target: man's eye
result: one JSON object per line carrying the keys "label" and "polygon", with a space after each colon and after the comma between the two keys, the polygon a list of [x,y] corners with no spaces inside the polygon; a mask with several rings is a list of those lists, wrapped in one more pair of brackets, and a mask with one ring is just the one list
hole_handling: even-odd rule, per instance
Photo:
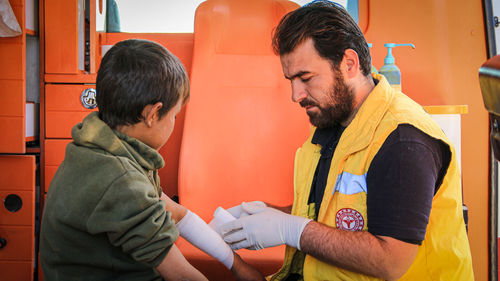
{"label": "man's eye", "polygon": [[303,82],[307,82],[312,78],[308,77],[306,78],[301,78],[301,81]]}

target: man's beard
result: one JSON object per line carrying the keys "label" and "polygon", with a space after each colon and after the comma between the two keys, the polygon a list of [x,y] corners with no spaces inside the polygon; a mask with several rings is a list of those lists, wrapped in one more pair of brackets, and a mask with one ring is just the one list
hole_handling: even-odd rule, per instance
{"label": "man's beard", "polygon": [[347,120],[350,116],[353,110],[354,98],[354,94],[352,89],[346,85],[343,79],[342,75],[339,71],[335,73],[335,86],[326,94],[330,97],[330,102],[326,106],[322,107],[318,104],[306,99],[302,100],[299,104],[303,107],[310,105],[317,106],[320,111],[319,113],[313,112],[306,112],[309,116],[311,124],[318,128],[333,127]]}

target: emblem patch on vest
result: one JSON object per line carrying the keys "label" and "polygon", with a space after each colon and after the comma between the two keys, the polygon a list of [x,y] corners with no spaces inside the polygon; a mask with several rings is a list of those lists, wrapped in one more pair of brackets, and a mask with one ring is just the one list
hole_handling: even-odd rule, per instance
{"label": "emblem patch on vest", "polygon": [[364,225],[364,219],[362,215],[357,211],[353,209],[349,208],[343,208],[338,211],[336,215],[336,228],[351,231],[360,231],[363,229]]}

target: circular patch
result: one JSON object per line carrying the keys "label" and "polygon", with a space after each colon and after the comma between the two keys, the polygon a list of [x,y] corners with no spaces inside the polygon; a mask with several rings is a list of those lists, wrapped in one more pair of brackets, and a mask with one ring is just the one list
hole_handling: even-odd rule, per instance
{"label": "circular patch", "polygon": [[362,215],[357,211],[353,209],[349,208],[343,208],[338,211],[336,215],[336,227],[339,229],[347,230],[352,231],[360,231],[363,229],[364,225],[364,220]]}

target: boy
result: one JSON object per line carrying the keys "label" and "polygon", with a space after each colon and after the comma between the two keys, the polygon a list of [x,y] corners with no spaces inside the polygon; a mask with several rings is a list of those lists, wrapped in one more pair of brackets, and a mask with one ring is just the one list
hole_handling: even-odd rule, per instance
{"label": "boy", "polygon": [[40,255],[45,280],[171,280],[207,280],[204,276],[187,262],[174,243],[179,233],[194,245],[216,258],[232,271],[238,280],[263,280],[262,275],[242,261],[204,221],[182,206],[175,203],[162,193],[157,172],[165,163],[158,151],[167,141],[174,127],[175,117],[189,97],[189,81],[184,68],[178,59],[162,46],[146,40],[126,40],[116,44],[103,57],[96,81],[98,111],[90,114],[72,129],[73,142],[68,144],[64,160],[51,183],[44,209],[40,242]]}

